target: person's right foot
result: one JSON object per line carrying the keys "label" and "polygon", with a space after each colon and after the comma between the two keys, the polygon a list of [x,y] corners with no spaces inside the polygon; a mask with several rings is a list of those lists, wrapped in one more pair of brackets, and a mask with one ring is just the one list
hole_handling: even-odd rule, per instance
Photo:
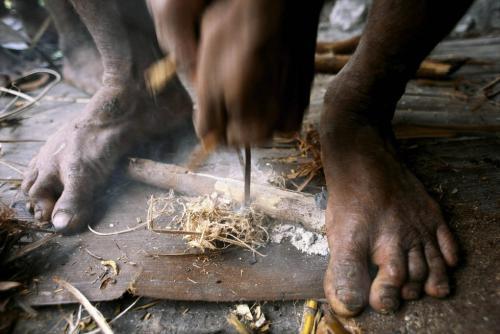
{"label": "person's right foot", "polygon": [[165,100],[161,107],[153,106],[150,99],[137,89],[104,87],[94,96],[80,117],[66,124],[50,138],[30,164],[21,188],[28,196],[34,210],[35,218],[42,221],[51,220],[57,231],[71,232],[88,223],[93,213],[92,204],[94,194],[107,180],[119,158],[129,151],[131,147],[151,135],[164,133],[175,121],[190,115],[191,103],[188,96],[177,80],[166,89]]}
{"label": "person's right foot", "polygon": [[[329,195],[326,213],[326,227],[330,250],[330,262],[324,278],[325,295],[335,312],[344,316],[352,316],[361,312],[368,303],[377,311],[382,313],[393,312],[399,308],[400,298],[408,300],[418,299],[424,293],[439,299],[451,293],[446,268],[456,265],[458,260],[458,250],[453,236],[443,218],[438,205],[426,192],[424,186],[398,158],[392,143],[391,126],[373,123],[365,116],[377,111],[383,115],[383,110],[370,110],[379,104],[373,103],[378,97],[372,94],[362,95],[359,90],[345,84],[352,75],[346,71],[336,77],[325,98],[325,106],[321,130],[322,158]],[[369,274],[369,264],[379,267],[373,281]]]}

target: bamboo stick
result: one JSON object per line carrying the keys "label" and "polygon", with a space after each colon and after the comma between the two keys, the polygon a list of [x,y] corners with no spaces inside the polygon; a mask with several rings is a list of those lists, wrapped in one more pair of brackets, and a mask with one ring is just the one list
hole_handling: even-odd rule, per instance
{"label": "bamboo stick", "polygon": [[348,39],[332,42],[317,42],[316,47],[316,53],[321,54],[327,53],[342,54],[352,54],[356,49],[358,45],[362,35],[358,35]]}
{"label": "bamboo stick", "polygon": [[[453,71],[457,69],[457,66],[449,63],[431,60],[424,60],[417,71],[416,76],[417,78],[438,79],[444,79],[450,75]],[[331,54],[320,54],[315,56],[315,69],[317,73],[336,74],[347,64],[351,57],[350,55],[338,55],[330,53]]]}
{"label": "bamboo stick", "polygon": [[[131,179],[163,189],[172,189],[183,194],[194,195],[206,195],[215,192],[222,194],[234,201],[243,203],[244,197],[244,183],[238,180],[213,176],[206,174],[190,172],[189,170],[179,166],[156,162],[151,160],[134,158],[130,160],[127,173]],[[258,184],[252,184],[251,205],[274,219],[299,223],[309,230],[321,232],[324,225],[324,211],[317,206],[313,195],[281,189],[270,186]]]}

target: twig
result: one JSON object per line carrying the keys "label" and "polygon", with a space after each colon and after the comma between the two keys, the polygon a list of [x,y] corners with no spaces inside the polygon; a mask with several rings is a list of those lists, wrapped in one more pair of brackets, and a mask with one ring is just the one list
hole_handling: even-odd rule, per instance
{"label": "twig", "polygon": [[30,49],[34,49],[38,43],[40,39],[49,27],[51,23],[52,19],[51,16],[48,16],[43,22],[42,24],[34,36],[31,40],[30,47]]}
{"label": "twig", "polygon": [[102,260],[101,261],[105,259],[93,253],[87,248],[83,249],[92,257],[98,260]]}
{"label": "twig", "polygon": [[[36,44],[32,45],[32,41],[26,37],[18,31],[11,28],[7,25],[4,23],[0,21],[0,26],[1,24],[2,28],[6,28],[11,32],[17,35],[21,40],[27,44],[37,52],[38,52],[43,59],[48,63],[51,68],[56,68],[56,67],[52,60],[43,50],[39,48]],[[42,25],[43,27],[43,22]]]}
{"label": "twig", "polygon": [[82,306],[80,303],[77,314],[77,318],[73,327],[73,330],[69,333],[73,334],[76,334],[79,327],[79,325],[81,318],[82,310]]}
{"label": "twig", "polygon": [[149,230],[156,233],[172,234],[191,235],[201,235],[202,233],[203,232],[189,231],[180,230],[164,229],[153,229],[149,229]]}
{"label": "twig", "polygon": [[25,75],[24,78],[34,74],[43,73],[47,73],[55,77],[53,81],[46,85],[41,92],[28,103],[13,110],[9,112],[4,108],[0,113],[1,114],[0,118],[0,122],[7,120],[14,116],[18,115],[27,109],[40,100],[41,100],[44,95],[56,84],[61,80],[61,75],[57,72],[53,70],[49,69],[38,69],[30,72]]}
{"label": "twig", "polygon": [[[112,324],[113,323],[120,318],[137,304],[137,303],[142,297],[140,296],[125,309],[108,322],[108,324]],[[95,334],[100,332],[102,330],[99,328],[83,334]]]}
{"label": "twig", "polygon": [[139,306],[133,309],[133,311],[143,310],[153,306],[161,302],[159,301],[161,300],[156,300],[154,301],[153,301],[149,303]]}
{"label": "twig", "polygon": [[28,101],[29,102],[35,103],[36,102],[34,98],[30,96],[19,91],[17,91],[2,87],[0,87],[0,91],[13,95],[20,97]]}
{"label": "twig", "polygon": [[68,102],[80,104],[84,104],[89,103],[91,99],[90,98],[82,97],[74,97],[60,96],[56,96],[48,95],[44,97],[45,102],[46,101],[64,102]]}
{"label": "twig", "polygon": [[23,143],[40,142],[45,142],[45,140],[29,139],[10,140],[7,139],[7,140],[0,139],[0,143]]}
{"label": "twig", "polygon": [[18,183],[23,181],[23,179],[11,178],[0,178],[0,182],[1,182]]}
{"label": "twig", "polygon": [[254,248],[249,245],[240,239],[233,235],[230,236],[237,240],[236,241],[228,238],[220,237],[219,236],[219,240],[224,242],[246,248],[262,257],[266,257],[266,255],[262,253],[261,253]]}
{"label": "twig", "polygon": [[149,253],[144,254],[149,257],[166,257],[183,256],[196,256],[205,254],[201,252],[193,253],[189,253],[184,252],[180,253],[153,253],[155,254]]}
{"label": "twig", "polygon": [[303,190],[310,182],[316,175],[316,172],[312,172],[308,177],[297,189],[298,192],[302,192]]}
{"label": "twig", "polygon": [[500,82],[500,76],[494,79],[486,85],[480,89],[483,91],[486,91],[491,88],[495,85]]}
{"label": "twig", "polygon": [[21,175],[24,175],[24,172],[17,168],[13,166],[13,165],[2,160],[0,160],[0,164],[1,164],[15,171]]}
{"label": "twig", "polygon": [[44,245],[51,240],[59,236],[58,234],[52,234],[44,237],[23,247],[6,259],[4,263],[9,263],[17,259],[22,257],[35,250]]}
{"label": "twig", "polygon": [[76,298],[78,302],[80,302],[94,320],[99,327],[102,332],[106,334],[113,334],[113,332],[109,325],[106,321],[101,312],[94,307],[89,301],[81,292],[68,282],[64,280],[54,276],[53,280],[58,284],[65,289]]}
{"label": "twig", "polygon": [[132,228],[126,228],[128,229],[112,232],[99,232],[93,229],[92,228],[89,224],[88,226],[88,229],[93,233],[100,236],[108,236],[122,234],[131,232],[139,229],[142,227],[146,226],[146,223],[142,223]]}

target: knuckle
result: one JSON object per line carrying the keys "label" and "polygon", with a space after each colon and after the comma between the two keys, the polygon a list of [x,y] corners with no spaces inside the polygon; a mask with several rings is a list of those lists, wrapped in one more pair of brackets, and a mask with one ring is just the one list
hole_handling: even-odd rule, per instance
{"label": "knuckle", "polygon": [[403,281],[405,277],[404,272],[402,266],[398,263],[390,262],[385,268],[387,278],[391,281],[396,282],[398,283]]}

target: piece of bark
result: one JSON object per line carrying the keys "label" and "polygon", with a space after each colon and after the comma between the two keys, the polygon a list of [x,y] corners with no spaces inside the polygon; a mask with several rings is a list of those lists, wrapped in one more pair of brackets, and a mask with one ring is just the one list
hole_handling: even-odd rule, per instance
{"label": "piece of bark", "polygon": [[316,53],[321,54],[327,53],[342,54],[352,54],[356,49],[358,45],[362,35],[358,35],[347,39],[333,42],[317,42],[316,47]]}
{"label": "piece of bark", "polygon": [[[416,76],[417,78],[436,79],[445,79],[459,67],[453,64],[431,60],[424,60],[417,71]],[[331,53],[329,54],[321,54],[315,56],[315,70],[317,73],[334,74],[338,73],[347,63],[351,56],[349,55],[336,55]]]}
{"label": "piece of bark", "polygon": [[154,63],[148,68],[146,70],[144,74],[146,84],[150,92],[154,95],[160,92],[168,83],[176,73],[176,64],[175,59],[172,54],[161,59]]}
{"label": "piece of bark", "polygon": [[[132,179],[140,182],[167,190],[172,189],[177,192],[189,195],[208,195],[215,192],[225,195],[234,201],[243,203],[244,197],[244,183],[238,180],[191,172],[187,169],[179,166],[157,162],[150,160],[132,158],[130,162],[127,171],[128,176]],[[251,187],[251,205],[274,219],[299,223],[309,230],[321,232],[324,225],[324,211],[317,206],[314,195],[281,189],[275,187],[253,183]]]}

